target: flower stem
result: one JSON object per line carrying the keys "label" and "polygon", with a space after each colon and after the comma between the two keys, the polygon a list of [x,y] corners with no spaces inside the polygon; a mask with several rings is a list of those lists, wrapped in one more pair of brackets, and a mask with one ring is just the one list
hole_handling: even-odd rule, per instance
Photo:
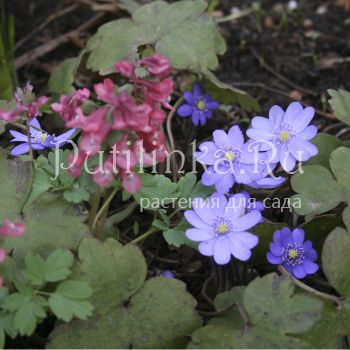
{"label": "flower stem", "polygon": [[29,119],[27,119],[26,124],[26,131],[28,140],[29,150],[30,160],[33,161],[34,159],[33,154],[33,150],[31,140],[30,128],[30,124]]}
{"label": "flower stem", "polygon": [[128,243],[133,244],[135,244],[141,241],[149,236],[154,233],[158,231],[158,229],[154,227],[151,227],[150,229],[140,236]]}
{"label": "flower stem", "polygon": [[[181,96],[177,101],[173,107],[173,110],[171,110],[167,118],[166,125],[167,132],[169,140],[170,146],[170,154],[175,148],[175,144],[171,126],[171,123],[174,116],[178,107],[182,104],[184,100]],[[171,157],[172,163],[173,179],[176,183],[177,179],[177,175],[178,169],[175,157]]]}
{"label": "flower stem", "polygon": [[90,203],[91,204],[88,221],[88,225],[91,230],[93,225],[94,219],[98,210],[100,201],[101,199],[101,192],[99,188],[96,193],[93,196]]}
{"label": "flower stem", "polygon": [[291,275],[283,266],[279,266],[278,269],[280,273],[291,278],[295,285],[304,290],[314,295],[327,300],[331,301],[336,304],[339,309],[342,308],[343,304],[342,299],[336,296],[321,292],[305,284]]}
{"label": "flower stem", "polygon": [[93,229],[95,229],[96,225],[97,225],[98,221],[106,210],[108,213],[108,209],[111,202],[118,191],[119,189],[118,185],[111,193],[107,199],[104,202],[102,206],[98,212],[97,213],[93,221],[92,228]]}

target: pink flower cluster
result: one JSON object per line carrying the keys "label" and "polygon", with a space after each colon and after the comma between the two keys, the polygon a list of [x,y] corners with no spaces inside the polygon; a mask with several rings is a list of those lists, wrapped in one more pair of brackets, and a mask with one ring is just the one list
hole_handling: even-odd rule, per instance
{"label": "pink flower cluster", "polygon": [[14,110],[10,111],[6,110],[0,110],[0,119],[10,122],[14,121],[22,115],[28,119],[32,119],[39,116],[40,112],[39,108],[43,105],[47,103],[49,97],[43,96],[36,98],[33,92],[33,86],[28,83],[26,87],[23,89],[18,88],[14,95],[15,106]]}
{"label": "pink flower cluster", "polygon": [[[76,128],[81,130],[82,134],[79,146],[79,152],[78,156],[70,155],[70,175],[77,177],[81,174],[83,165],[89,157],[96,155],[101,151],[111,150],[110,155],[104,159],[103,165],[95,169],[93,178],[95,182],[102,187],[109,185],[116,174],[121,178],[123,188],[130,193],[136,193],[141,187],[141,181],[135,170],[136,166],[141,162],[145,165],[152,165],[152,161],[161,162],[166,159],[166,148],[163,135],[160,129],[166,117],[164,109],[172,109],[169,103],[171,94],[173,90],[173,81],[169,76],[171,69],[170,63],[168,59],[157,53],[152,56],[141,60],[135,65],[123,60],[115,65],[116,71],[131,82],[131,89],[128,94],[124,88],[118,89],[111,79],[106,79],[101,83],[96,84],[94,88],[97,98],[104,104],[95,110],[88,116],[84,115],[81,106],[90,96],[88,89],[77,90],[68,96],[62,96],[60,102],[52,105],[52,109],[60,114],[65,123],[67,128]],[[108,144],[107,137],[114,132],[121,132],[120,139],[112,144]]]}
{"label": "pink flower cluster", "polygon": [[[15,237],[22,236],[25,232],[25,224],[21,222],[11,222],[10,220],[6,219],[5,219],[2,224],[0,228],[0,236],[8,236]],[[0,249],[0,263],[4,262],[7,256],[7,253],[5,249],[1,248]],[[3,280],[0,276],[0,289],[3,285]]]}

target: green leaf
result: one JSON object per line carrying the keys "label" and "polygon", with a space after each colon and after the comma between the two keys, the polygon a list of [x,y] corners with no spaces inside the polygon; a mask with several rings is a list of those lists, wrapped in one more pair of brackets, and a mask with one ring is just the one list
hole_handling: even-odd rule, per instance
{"label": "green leaf", "polygon": [[341,146],[342,146],[342,142],[334,136],[329,134],[320,133],[313,139],[311,141],[318,149],[318,153],[316,156],[309,158],[311,159],[304,163],[307,165],[320,165],[329,169],[330,171],[330,166],[329,162],[331,154],[334,150]]}
{"label": "green leaf", "polygon": [[328,92],[330,94],[331,98],[329,102],[337,118],[347,124],[350,125],[350,92],[347,91],[342,89],[336,90],[329,89]]}
{"label": "green leaf", "polygon": [[51,76],[49,82],[49,91],[54,94],[62,95],[64,94],[68,94],[74,91],[73,85],[74,81],[74,78],[82,57],[82,53],[79,57],[67,59],[60,64],[54,71]]}
{"label": "green leaf", "polygon": [[90,193],[83,187],[78,184],[80,183],[77,183],[77,186],[73,185],[73,188],[69,190],[64,191],[63,195],[65,199],[69,202],[78,204],[79,203],[86,201],[88,201],[90,197]]}
{"label": "green leaf", "polygon": [[60,281],[68,277],[71,273],[71,268],[74,262],[74,256],[70,251],[62,249],[57,249],[52,252],[46,261],[45,270],[45,280],[48,282],[55,282]]}
{"label": "green leaf", "polygon": [[58,318],[68,322],[72,320],[73,316],[75,316],[80,319],[85,320],[92,314],[93,307],[90,302],[85,299],[91,296],[92,292],[91,288],[89,287],[88,283],[81,281],[77,281],[69,280],[63,282],[59,284],[56,290],[49,298],[48,302],[50,307],[53,312]]}
{"label": "green leaf", "polygon": [[301,208],[293,208],[299,215],[314,215],[323,213],[335,207],[340,203],[342,194],[338,185],[331,172],[324,167],[317,165],[309,165],[304,167],[303,168],[304,173],[299,173],[293,176],[291,180],[291,184],[294,191],[298,193],[291,198],[293,200],[299,200],[301,204]]}
{"label": "green leaf", "polygon": [[113,239],[109,239],[102,243],[94,239],[86,239],[82,242],[79,252],[79,262],[75,271],[76,277],[89,283],[93,291],[91,299],[95,309],[93,315],[86,321],[76,320],[70,323],[57,326],[50,337],[49,348],[167,348],[184,347],[186,343],[186,337],[200,325],[199,317],[194,313],[195,301],[186,291],[183,283],[175,279],[153,278],[145,282],[146,274],[146,264],[141,252],[136,246],[132,245],[123,246]]}
{"label": "green leaf", "polygon": [[20,237],[10,237],[5,239],[5,245],[7,249],[14,250],[14,258],[18,261],[24,257],[29,249],[46,258],[53,250],[59,247],[69,249],[76,249],[82,238],[88,236],[88,227],[82,222],[85,221],[85,216],[81,214],[77,208],[72,206],[57,194],[50,194],[48,193],[41,196],[35,201],[24,208],[24,221],[26,225],[26,234]]}
{"label": "green leaf", "polygon": [[176,183],[172,183],[171,180],[163,175],[153,175],[145,173],[146,174],[139,174],[142,182],[142,187],[139,192],[133,195],[136,201],[143,206],[143,209],[152,210],[158,210],[162,206],[174,202],[178,195],[174,193],[177,187]]}
{"label": "green leaf", "polygon": [[[257,278],[245,288],[242,299],[240,295],[241,291],[232,294],[231,301],[238,304],[247,319],[241,329],[237,330],[237,320],[233,319],[231,324],[227,315],[225,322],[210,324],[194,332],[189,348],[257,348],[305,348],[308,344],[298,337],[311,329],[321,317],[323,307],[323,303],[319,300],[302,292],[294,293],[294,285],[290,278],[279,276],[275,274],[268,274],[261,278]],[[226,304],[230,302],[229,294],[224,303]],[[215,347],[215,342],[220,345]]]}
{"label": "green leaf", "polygon": [[177,191],[179,199],[177,203],[180,210],[186,210],[191,208],[191,200],[198,197],[205,198],[209,196],[214,192],[214,188],[212,186],[208,187],[203,185],[199,180],[197,183],[197,178],[195,174],[191,173],[187,173],[185,176],[181,177],[177,184]]}
{"label": "green leaf", "polygon": [[11,220],[18,220],[24,204],[30,192],[32,181],[32,167],[31,162],[24,162],[18,159],[12,160],[6,160],[4,151],[0,148],[0,196],[1,200],[0,213],[0,221],[1,221],[7,218]]}
{"label": "green leaf", "polygon": [[19,293],[15,293],[10,295],[5,299],[4,304],[4,308],[10,311],[15,312],[13,320],[13,324],[15,329],[23,336],[25,335],[30,336],[34,331],[37,325],[42,319],[46,317],[46,312],[45,308],[47,304],[46,300],[42,297],[34,294],[34,290],[30,289],[28,286],[23,289],[19,290]]}
{"label": "green leaf", "polygon": [[169,245],[172,245],[178,248],[183,245],[187,245],[196,249],[198,245],[196,242],[189,240],[185,234],[186,229],[190,228],[192,226],[184,219],[182,219],[180,223],[175,227],[167,230],[163,232],[163,234],[164,238]]}
{"label": "green leaf", "polygon": [[241,107],[249,111],[260,111],[260,107],[257,101],[251,96],[244,91],[233,87],[221,81],[211,72],[206,72],[204,86],[206,90],[210,94],[213,99],[223,104],[232,105],[237,103],[241,105]]}
{"label": "green leaf", "polygon": [[25,258],[25,263],[26,267],[25,274],[26,276],[30,281],[33,285],[40,285],[44,283],[45,281],[45,268],[46,268],[44,259],[42,259],[39,255],[31,253],[30,251]]}
{"label": "green leaf", "polygon": [[133,14],[132,20],[128,19],[122,19],[110,22],[100,27],[97,33],[88,41],[87,50],[90,54],[87,63],[87,67],[102,74],[107,74],[113,71],[113,65],[117,62],[124,59],[134,60],[138,58],[139,46],[153,45],[156,51],[170,58],[173,68],[180,69],[186,69],[197,72],[203,72],[216,69],[218,65],[217,55],[222,55],[226,50],[225,42],[217,27],[216,23],[210,15],[204,12],[207,6],[205,0],[196,0],[190,1],[184,0],[171,4],[161,1],[154,1],[137,9]]}

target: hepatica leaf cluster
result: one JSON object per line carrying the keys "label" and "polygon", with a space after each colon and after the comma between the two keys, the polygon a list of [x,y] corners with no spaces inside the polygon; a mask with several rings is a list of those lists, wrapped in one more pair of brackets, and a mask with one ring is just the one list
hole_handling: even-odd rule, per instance
{"label": "hepatica leaf cluster", "polygon": [[[317,132],[318,113],[313,107],[296,101],[284,106],[274,105],[260,112],[257,101],[246,93],[220,81],[213,72],[219,67],[219,56],[225,53],[226,43],[204,0],[183,0],[171,4],[157,0],[143,6],[133,6],[132,18],[122,18],[102,25],[79,56],[63,62],[50,77],[48,95],[38,96],[30,83],[15,91],[11,101],[0,101],[1,132],[4,137],[0,151],[0,346],[14,347],[22,337],[48,348],[342,348],[349,345],[350,250],[350,155],[349,144],[331,135]],[[329,90],[334,115],[349,126],[350,93],[344,90]],[[247,114],[250,118],[229,118],[232,107]]]}

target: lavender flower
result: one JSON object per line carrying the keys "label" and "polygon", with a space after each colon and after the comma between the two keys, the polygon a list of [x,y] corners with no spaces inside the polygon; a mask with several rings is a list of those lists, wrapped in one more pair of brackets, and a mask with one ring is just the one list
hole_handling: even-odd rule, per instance
{"label": "lavender flower", "polygon": [[201,87],[196,83],[193,88],[193,92],[184,92],[184,98],[186,103],[182,105],[178,108],[177,112],[179,116],[184,117],[192,116],[192,120],[194,125],[205,125],[207,120],[207,119],[211,118],[213,110],[218,108],[219,106],[218,102],[214,101],[209,95],[202,91]]}
{"label": "lavender flower", "polygon": [[[72,129],[56,137],[55,135],[50,135],[43,130],[42,130],[40,125],[37,119],[33,118],[30,123],[31,145],[33,150],[42,150],[46,148],[54,148],[63,146],[69,139],[72,136],[76,129]],[[11,135],[14,137],[10,142],[23,142],[12,149],[11,154],[14,156],[18,156],[29,152],[29,146],[28,139],[27,135],[26,135],[14,130],[10,130]]]}
{"label": "lavender flower", "polygon": [[170,272],[172,271],[166,270],[160,273],[160,277],[174,279],[172,278],[176,278],[175,277],[174,273]]}
{"label": "lavender flower", "polygon": [[208,169],[204,172],[201,180],[204,185],[209,186],[215,185],[216,191],[223,194],[229,192],[235,182],[242,184],[249,184],[262,178],[259,162],[263,159],[264,154],[257,152],[251,147],[251,143],[244,143],[244,138],[239,126],[233,126],[227,133],[222,130],[216,130],[213,134],[214,142],[204,142],[199,146],[200,152],[195,153],[197,160],[203,164],[209,165]]}
{"label": "lavender flower", "polygon": [[260,116],[253,118],[252,123],[252,128],[247,130],[247,134],[251,139],[255,140],[261,144],[262,150],[268,151],[268,156],[269,162],[274,163],[280,162],[284,170],[289,171],[293,170],[297,161],[305,161],[318,153],[318,148],[309,141],[317,135],[317,129],[314,125],[309,126],[315,112],[313,108],[309,107],[304,109],[301,104],[297,102],[290,103],[285,113],[278,105],[273,106],[269,112],[269,118],[260,117]]}
{"label": "lavender flower", "polygon": [[298,228],[292,231],[287,227],[276,231],[273,236],[273,241],[270,245],[270,252],[267,253],[267,259],[272,264],[282,264],[287,271],[297,278],[304,278],[306,275],[315,273],[318,269],[318,265],[314,262],[317,260],[317,252],[313,249],[311,241],[304,241],[304,232],[302,229]]}
{"label": "lavender flower", "polygon": [[184,213],[186,219],[194,228],[187,229],[185,233],[189,239],[200,243],[198,247],[200,254],[207,256],[214,256],[214,259],[217,264],[227,264],[230,260],[232,255],[236,258],[242,261],[248,260],[251,256],[251,249],[258,244],[258,237],[247,231],[261,221],[261,213],[257,210],[252,210],[245,215],[245,195],[240,193],[232,196],[229,201],[223,194],[215,193],[206,201],[201,198],[195,198],[192,203],[193,210],[189,210]]}

